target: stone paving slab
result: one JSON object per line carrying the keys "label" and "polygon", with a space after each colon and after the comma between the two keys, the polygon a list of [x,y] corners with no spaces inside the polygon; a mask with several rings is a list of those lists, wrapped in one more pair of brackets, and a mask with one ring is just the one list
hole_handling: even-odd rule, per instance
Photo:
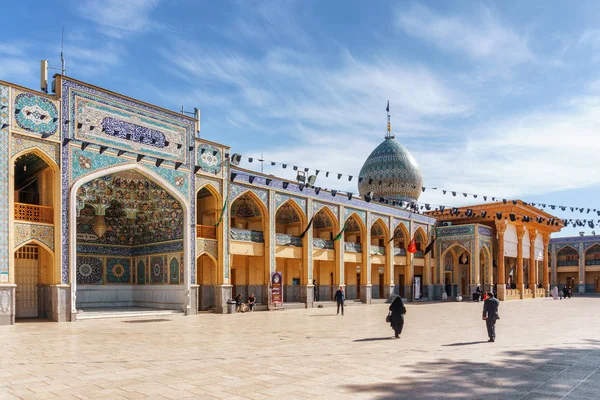
{"label": "stone paving slab", "polygon": [[481,319],[482,302],[408,304],[405,329],[400,340],[392,340],[392,329],[384,322],[387,311],[386,305],[348,307],[344,317],[336,316],[332,308],[223,315],[208,314],[133,325],[119,320],[90,321],[60,324],[45,322],[30,322],[0,327],[0,399],[197,399],[545,399],[598,399],[600,393],[600,298],[580,297],[561,301],[542,299],[502,302],[496,343],[487,343],[485,324]]}

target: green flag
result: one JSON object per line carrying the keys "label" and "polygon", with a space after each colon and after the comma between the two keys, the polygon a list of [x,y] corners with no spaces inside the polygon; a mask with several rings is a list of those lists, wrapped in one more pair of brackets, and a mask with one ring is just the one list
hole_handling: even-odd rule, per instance
{"label": "green flag", "polygon": [[347,226],[347,223],[345,223],[343,228],[339,233],[333,240],[334,241],[340,240]]}
{"label": "green flag", "polygon": [[225,201],[221,212],[220,217],[218,221],[215,225],[215,227],[218,227],[221,222],[222,222],[223,216],[227,206],[228,198],[228,196]]}

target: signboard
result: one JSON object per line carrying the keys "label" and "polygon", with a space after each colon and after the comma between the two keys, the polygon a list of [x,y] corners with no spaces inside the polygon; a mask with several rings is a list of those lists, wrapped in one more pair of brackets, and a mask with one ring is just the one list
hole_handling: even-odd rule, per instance
{"label": "signboard", "polygon": [[271,272],[271,304],[279,304],[283,303],[283,297],[282,276],[282,272]]}
{"label": "signboard", "polygon": [[421,278],[419,277],[415,277],[414,280],[414,299],[420,299],[421,297]]}

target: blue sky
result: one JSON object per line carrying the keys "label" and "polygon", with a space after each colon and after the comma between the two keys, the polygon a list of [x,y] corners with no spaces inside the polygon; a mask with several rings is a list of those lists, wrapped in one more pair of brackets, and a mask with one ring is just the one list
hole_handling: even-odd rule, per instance
{"label": "blue sky", "polygon": [[[357,175],[365,159],[384,137],[386,125],[385,104],[390,99],[394,134],[410,150],[421,165],[426,186],[546,203],[600,208],[600,135],[600,27],[598,2],[497,1],[493,2],[295,1],[213,1],[165,0],[45,1],[22,0],[3,3],[3,34],[0,40],[0,78],[34,88],[38,87],[39,59],[49,58],[52,67],[59,67],[60,31],[64,24],[67,75],[174,110],[201,108],[201,137],[231,146],[234,152],[320,169]],[[448,205],[464,205],[466,200],[426,191],[420,201]],[[319,177],[319,186],[357,192],[356,183]],[[560,218],[579,218],[583,214],[555,211]],[[265,172],[287,176],[280,168],[265,167]],[[561,236],[591,229],[572,228],[563,230]]]}

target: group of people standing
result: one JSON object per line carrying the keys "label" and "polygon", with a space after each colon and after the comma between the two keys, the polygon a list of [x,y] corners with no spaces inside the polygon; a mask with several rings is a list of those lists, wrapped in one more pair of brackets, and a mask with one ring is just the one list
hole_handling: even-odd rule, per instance
{"label": "group of people standing", "polygon": [[552,290],[552,296],[554,300],[560,299],[561,301],[563,298],[572,298],[572,291],[573,293],[571,286],[567,286],[563,287],[562,291],[559,291],[558,286],[555,286]]}

